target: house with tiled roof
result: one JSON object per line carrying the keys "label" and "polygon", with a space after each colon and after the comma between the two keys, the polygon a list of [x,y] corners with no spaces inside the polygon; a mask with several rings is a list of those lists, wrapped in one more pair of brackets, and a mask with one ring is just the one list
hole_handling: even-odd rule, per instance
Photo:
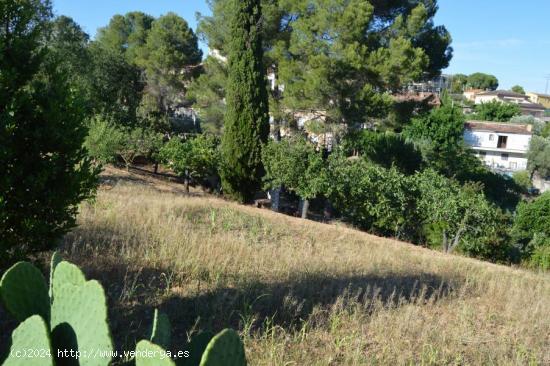
{"label": "house with tiled roof", "polygon": [[489,91],[477,93],[474,100],[475,104],[481,104],[496,101],[504,103],[511,103],[518,104],[521,109],[523,115],[530,115],[541,119],[544,117],[544,113],[546,109],[543,105],[532,102],[527,95],[504,90],[497,90],[495,91]]}
{"label": "house with tiled roof", "polygon": [[485,164],[493,170],[502,173],[509,173],[527,169],[527,154],[532,136],[532,126],[528,125],[508,123],[485,122],[475,121],[469,121],[465,123],[464,135],[464,139],[466,143]]}
{"label": "house with tiled roof", "polygon": [[546,94],[537,93],[531,92],[529,92],[526,94],[532,103],[542,104],[545,108],[550,109],[550,95]]}

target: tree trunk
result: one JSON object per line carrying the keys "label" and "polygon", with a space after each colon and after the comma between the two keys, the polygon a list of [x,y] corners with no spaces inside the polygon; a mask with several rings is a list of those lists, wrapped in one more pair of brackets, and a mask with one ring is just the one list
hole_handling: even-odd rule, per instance
{"label": "tree trunk", "polygon": [[159,163],[157,162],[155,162],[154,169],[154,174],[158,174]]}
{"label": "tree trunk", "polygon": [[308,209],[309,211],[309,205],[310,203],[308,199],[304,199],[303,202],[302,210],[301,214],[301,218],[303,219],[307,219]]}
{"label": "tree trunk", "polygon": [[190,192],[189,187],[189,173],[186,169],[184,177],[184,188],[186,193],[188,193]]}
{"label": "tree trunk", "polygon": [[449,253],[453,252],[455,248],[459,245],[461,237],[466,228],[462,227],[457,231],[457,232],[451,244],[448,249],[448,253]]}

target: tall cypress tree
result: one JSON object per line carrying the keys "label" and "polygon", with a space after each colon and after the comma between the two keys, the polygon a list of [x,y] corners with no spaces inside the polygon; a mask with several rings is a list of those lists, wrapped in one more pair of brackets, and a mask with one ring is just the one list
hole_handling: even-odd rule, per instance
{"label": "tall cypress tree", "polygon": [[228,59],[229,69],[226,100],[227,104],[227,110],[224,122],[224,133],[222,139],[222,151],[223,165],[221,173],[224,193],[230,197],[241,202],[251,201],[256,190],[260,188],[261,178],[264,172],[261,160],[261,152],[262,144],[266,142],[269,134],[268,97],[266,86],[265,72],[263,66],[263,53],[261,37],[261,11],[260,0],[233,0],[233,6],[230,25],[230,41]]}

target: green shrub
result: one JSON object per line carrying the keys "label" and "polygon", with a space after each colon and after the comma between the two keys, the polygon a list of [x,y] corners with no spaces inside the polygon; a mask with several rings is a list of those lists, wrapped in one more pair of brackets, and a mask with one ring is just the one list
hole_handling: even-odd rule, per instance
{"label": "green shrub", "polygon": [[510,121],[513,117],[521,115],[521,109],[518,104],[508,103],[504,103],[496,100],[476,105],[475,112],[475,118],[479,120],[487,121],[506,122]]}
{"label": "green shrub", "polygon": [[163,135],[148,129],[138,128],[127,128],[122,130],[123,137],[122,142],[118,149],[117,154],[121,157],[125,164],[127,169],[132,165],[137,157],[151,158],[153,154],[158,153],[162,145],[163,139]]}
{"label": "green shrub", "polygon": [[546,271],[550,270],[550,237],[542,234],[535,234],[534,238],[529,244],[532,249],[532,253],[528,261],[530,267],[540,269]]}
{"label": "green shrub", "polygon": [[160,160],[173,170],[177,174],[188,180],[192,180],[202,185],[207,185],[209,180],[218,180],[219,175],[220,159],[219,140],[216,136],[208,134],[202,134],[195,137],[185,140],[175,137],[170,140],[160,149],[159,156]]}
{"label": "green shrub", "polygon": [[280,141],[270,141],[264,148],[262,152],[262,160],[266,173],[264,177],[264,181],[266,189],[274,189],[282,186],[292,192],[296,193],[299,197],[305,201],[302,214],[303,218],[307,217],[308,201],[324,193],[326,189],[326,169],[321,152],[316,151],[315,147],[300,135]]}
{"label": "green shrub", "polygon": [[84,100],[70,85],[68,75],[64,74],[45,48],[44,35],[50,25],[52,15],[50,1],[1,1],[0,35],[0,165],[3,170],[0,176],[0,267],[30,253],[47,249],[75,225],[75,218],[80,202],[93,196],[96,188],[98,171],[94,169],[83,145],[87,132],[85,124]]}
{"label": "green shrub", "polygon": [[[456,181],[445,177],[432,170],[427,170],[415,176],[415,183],[419,191],[419,199],[417,204],[418,214],[422,221],[425,233],[425,238],[430,246],[441,245],[444,251],[450,252],[457,248],[468,255],[490,259],[494,250],[487,248],[488,242],[491,238],[491,234],[497,230],[502,223],[499,219],[499,211],[487,201],[479,184],[472,183],[462,186]],[[507,251],[508,247],[500,249]]]}
{"label": "green shrub", "polygon": [[115,163],[118,157],[118,153],[121,149],[125,139],[123,131],[119,128],[116,127],[111,123],[103,119],[99,116],[95,116],[91,121],[89,125],[89,132],[84,145],[88,152],[89,156],[93,158],[99,164]]}
{"label": "green shrub", "polygon": [[373,131],[363,130],[357,132],[353,132],[347,135],[344,142],[344,149],[347,154],[351,154],[356,153],[377,164],[387,168],[394,166],[400,171],[406,174],[413,174],[417,171],[421,170],[423,163],[422,154],[411,141],[408,140],[402,135],[389,132],[383,133],[378,133]]}
{"label": "green shrub", "polygon": [[330,201],[346,220],[361,228],[374,233],[405,239],[414,239],[417,228],[415,205],[417,197],[417,192],[410,178],[402,174],[395,168],[386,169],[358,158],[352,158],[348,159],[338,154],[333,154],[329,159],[329,163],[327,195]]}
{"label": "green shrub", "polygon": [[527,192],[532,186],[532,184],[530,174],[528,171],[518,171],[513,174],[513,179],[516,184],[520,187],[522,188],[523,192]]}
{"label": "green shrub", "polygon": [[546,192],[530,203],[526,202],[520,203],[516,212],[513,227],[513,237],[527,257],[534,249],[531,244],[536,234],[539,235],[550,236],[550,192]]}

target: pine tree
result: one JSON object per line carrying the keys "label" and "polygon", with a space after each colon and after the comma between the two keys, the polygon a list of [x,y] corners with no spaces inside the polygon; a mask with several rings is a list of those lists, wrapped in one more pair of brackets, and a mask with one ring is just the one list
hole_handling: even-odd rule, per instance
{"label": "pine tree", "polygon": [[233,12],[230,24],[229,71],[227,89],[227,110],[224,122],[224,134],[222,140],[222,153],[223,165],[221,171],[223,192],[230,197],[241,202],[251,201],[256,190],[260,188],[261,178],[264,172],[261,160],[261,152],[262,144],[266,142],[269,132],[268,99],[266,85],[265,72],[263,68],[263,54],[260,25],[261,21],[261,9],[259,0],[233,0]]}

